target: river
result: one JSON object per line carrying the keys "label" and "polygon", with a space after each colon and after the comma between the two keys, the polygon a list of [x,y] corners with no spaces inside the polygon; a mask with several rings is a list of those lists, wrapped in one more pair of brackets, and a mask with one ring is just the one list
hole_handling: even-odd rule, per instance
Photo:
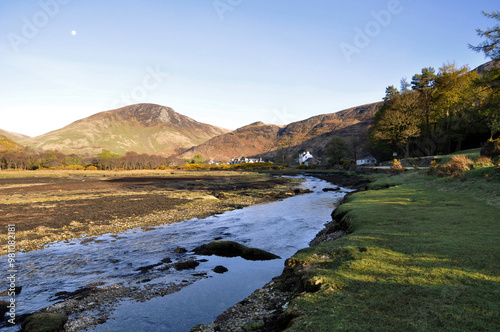
{"label": "river", "polygon": [[[281,273],[284,266],[284,260],[306,246],[331,218],[331,213],[335,206],[349,190],[326,191],[322,189],[336,187],[324,181],[313,177],[305,177],[306,181],[300,187],[314,191],[279,201],[251,206],[202,219],[194,219],[144,230],[139,228],[115,235],[111,234],[102,235],[89,242],[79,241],[52,244],[42,250],[17,254],[18,277],[17,284],[23,287],[21,293],[16,296],[16,314],[20,315],[37,311],[58,301],[54,295],[60,292],[72,292],[88,285],[98,285],[102,287],[117,285],[134,286],[134,291],[148,292],[148,285],[188,285],[177,292],[139,302],[129,298],[124,298],[114,305],[108,320],[92,331],[188,331],[193,325],[212,322],[218,314],[243,299]],[[232,258],[194,255],[191,250],[200,245],[218,239],[235,241],[250,247],[262,249],[278,255],[283,258],[269,261],[248,261],[238,257]],[[161,262],[171,261],[175,262],[182,259],[194,259],[202,262],[193,270],[162,269]],[[221,275],[211,270],[220,264],[229,270]],[[139,269],[149,265],[159,265],[144,272]],[[8,289],[7,283],[3,278],[0,289]],[[187,249],[185,253],[173,252],[178,247]],[[12,327],[4,327],[4,331],[17,331]],[[8,297],[0,297],[0,300],[9,301]]]}

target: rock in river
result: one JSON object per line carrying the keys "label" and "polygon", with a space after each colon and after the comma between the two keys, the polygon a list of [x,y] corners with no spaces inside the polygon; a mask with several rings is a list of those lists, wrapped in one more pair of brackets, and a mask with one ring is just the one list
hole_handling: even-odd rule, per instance
{"label": "rock in river", "polygon": [[34,331],[45,332],[57,331],[61,331],[63,327],[67,322],[68,318],[65,314],[49,313],[37,313],[39,314],[34,314],[26,318],[22,324],[22,331],[27,332]]}
{"label": "rock in river", "polygon": [[268,260],[277,259],[281,258],[278,256],[263,250],[255,248],[250,248],[236,242],[230,241],[214,241],[210,243],[202,245],[198,247],[193,250],[195,254],[208,256],[213,255],[224,257],[236,257],[238,256],[248,260]]}
{"label": "rock in river", "polygon": [[177,270],[193,269],[197,267],[199,264],[199,262],[192,260],[181,260],[173,264],[173,267]]}
{"label": "rock in river", "polygon": [[221,265],[219,265],[217,266],[212,270],[216,273],[221,274],[222,274],[228,271],[229,270],[225,267]]}

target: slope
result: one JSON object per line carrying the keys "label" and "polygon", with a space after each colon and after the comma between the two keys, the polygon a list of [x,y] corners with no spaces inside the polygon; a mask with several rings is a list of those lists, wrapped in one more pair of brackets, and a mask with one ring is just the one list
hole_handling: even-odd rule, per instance
{"label": "slope", "polygon": [[9,138],[2,134],[0,134],[0,151],[5,150],[19,150],[23,148],[23,146],[15,141]]}
{"label": "slope", "polygon": [[29,145],[35,148],[58,150],[63,153],[94,154],[99,153],[103,149],[107,149],[115,153],[122,154],[128,151],[134,151],[138,153],[158,154],[167,156],[202,143],[215,136],[225,133],[229,130],[198,122],[186,116],[176,113],[172,108],[154,104],[136,104],[117,109],[98,113],[86,118],[76,121],[66,127],[29,139]]}
{"label": "slope", "polygon": [[275,159],[282,155],[290,156],[303,149],[313,151],[320,154],[326,144],[332,136],[339,136],[344,138],[359,137],[373,122],[374,116],[383,102],[378,102],[348,109],[335,113],[325,114],[316,116],[284,126],[279,126],[258,122],[238,129],[232,132],[218,136],[198,146],[192,148],[180,155],[183,158],[191,158],[199,153],[205,157],[228,162],[232,157],[251,156],[260,156],[271,159]]}

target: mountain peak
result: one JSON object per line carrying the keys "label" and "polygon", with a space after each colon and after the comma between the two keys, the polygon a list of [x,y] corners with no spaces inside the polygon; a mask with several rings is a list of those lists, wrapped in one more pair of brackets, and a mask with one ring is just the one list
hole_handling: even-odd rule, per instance
{"label": "mountain peak", "polygon": [[193,119],[175,112],[172,108],[155,104],[141,103],[143,104],[136,104],[127,106],[106,112],[103,113],[103,115],[109,112],[109,114],[119,114],[122,119],[131,120],[135,120],[145,126],[155,126],[163,124],[169,124],[177,126],[181,126],[187,123],[191,123],[195,122]]}
{"label": "mountain peak", "polygon": [[134,151],[138,153],[159,154],[167,156],[200,144],[218,135],[228,132],[228,130],[196,121],[176,112],[172,108],[155,104],[135,104],[115,109],[98,113],[86,118],[76,121],[65,127],[37,137],[29,141],[30,145],[36,148],[58,150],[65,153],[83,153],[96,154],[105,148],[115,153],[122,154],[128,151]]}

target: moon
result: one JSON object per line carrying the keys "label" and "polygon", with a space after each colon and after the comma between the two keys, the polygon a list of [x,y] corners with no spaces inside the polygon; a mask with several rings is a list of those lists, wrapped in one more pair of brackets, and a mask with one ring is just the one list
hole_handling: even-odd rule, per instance
{"label": "moon", "polygon": [[72,30],[71,33],[72,36],[75,36],[77,34],[75,30]]}

